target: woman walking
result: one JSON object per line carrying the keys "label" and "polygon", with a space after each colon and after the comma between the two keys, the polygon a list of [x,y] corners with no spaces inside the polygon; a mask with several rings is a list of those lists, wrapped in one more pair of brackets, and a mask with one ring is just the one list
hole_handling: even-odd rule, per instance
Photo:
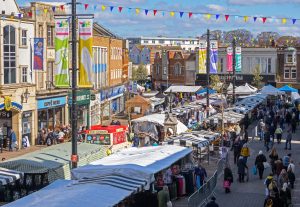
{"label": "woman walking", "polygon": [[279,125],[275,131],[275,132],[277,139],[277,143],[280,144],[281,142],[282,135],[283,131],[281,127]]}
{"label": "woman walking", "polygon": [[280,206],[284,207],[288,207],[290,206],[292,202],[291,201],[291,192],[289,188],[288,189],[288,184],[286,183],[284,183],[283,186],[280,191],[280,204],[281,204]]}
{"label": "woman walking", "polygon": [[226,166],[224,170],[224,183],[223,185],[225,189],[225,193],[230,193],[230,188],[231,184],[233,181],[233,175],[231,169],[230,170],[229,166]]}
{"label": "woman walking", "polygon": [[262,179],[264,170],[264,162],[266,162],[267,161],[265,155],[264,155],[262,150],[260,150],[258,156],[256,158],[255,162],[255,166],[257,167],[259,174],[259,178]]}
{"label": "woman walking", "polygon": [[237,164],[239,177],[239,182],[241,182],[239,183],[244,182],[245,173],[245,169],[248,169],[247,165],[246,165],[242,156],[240,156]]}
{"label": "woman walking", "polygon": [[275,161],[278,160],[278,154],[275,147],[273,147],[269,156],[270,160],[270,162],[273,174],[277,173],[276,172],[276,168]]}

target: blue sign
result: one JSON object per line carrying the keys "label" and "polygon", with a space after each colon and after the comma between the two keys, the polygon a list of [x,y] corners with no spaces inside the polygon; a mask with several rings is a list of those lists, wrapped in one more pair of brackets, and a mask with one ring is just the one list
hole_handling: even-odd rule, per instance
{"label": "blue sign", "polygon": [[62,106],[66,104],[66,97],[64,96],[62,97],[57,97],[46,99],[37,100],[38,109],[44,109],[51,108],[59,106]]}
{"label": "blue sign", "polygon": [[123,94],[123,93],[125,89],[125,88],[122,84],[122,86],[115,87],[110,89],[104,90],[101,91],[101,101],[105,100],[106,99],[112,99],[117,96],[121,94]]}

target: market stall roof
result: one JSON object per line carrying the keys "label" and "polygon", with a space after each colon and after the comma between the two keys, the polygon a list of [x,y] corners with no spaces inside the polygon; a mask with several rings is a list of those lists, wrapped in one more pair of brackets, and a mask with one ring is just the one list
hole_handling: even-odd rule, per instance
{"label": "market stall roof", "polygon": [[[244,117],[244,115],[243,114],[237,113],[233,111],[232,110],[232,109],[227,110],[229,111],[224,111],[224,117],[223,115],[224,119],[223,118],[224,122],[225,123],[239,123]],[[220,113],[213,115],[206,119],[206,121],[215,120],[215,119],[218,120],[222,120],[222,113]]]}
{"label": "market stall roof", "polygon": [[[235,94],[242,94],[240,95],[247,94],[252,94],[256,92],[257,90],[256,88],[252,87],[250,87],[247,83],[244,85],[242,85],[235,88]],[[233,94],[233,89],[232,89],[227,92],[229,94]]]}
{"label": "market stall roof", "polygon": [[187,155],[191,153],[191,149],[183,147],[170,145],[164,145],[162,146],[156,146],[137,148],[131,148],[125,149],[119,152],[112,155],[96,161],[91,163],[88,165],[74,169],[72,171],[72,177],[77,180],[98,178],[113,175],[126,177],[144,180],[147,182],[144,188],[146,190],[150,189],[150,185],[154,182],[154,174],[155,174],[169,167],[173,164]]}
{"label": "market stall roof", "polygon": [[0,168],[0,186],[15,182],[15,181],[20,179],[23,178],[24,174],[25,173],[13,170],[6,169],[4,168]]}
{"label": "market stall roof", "polygon": [[151,105],[155,107],[156,106],[164,104],[165,100],[165,98],[163,98],[151,97],[152,98],[149,98],[150,103],[151,101]]}
{"label": "market stall roof", "polygon": [[177,86],[171,86],[164,92],[167,93],[171,93],[169,92],[176,93],[181,93],[179,92],[186,93],[195,93],[199,91],[199,89],[200,91],[202,87],[200,86],[189,86],[179,85]]}
{"label": "market stall roof", "polygon": [[283,93],[285,92],[281,91],[273,86],[269,84],[269,85],[264,86],[260,91],[261,94],[272,95],[278,95],[285,94]]}
{"label": "market stall roof", "polygon": [[[0,163],[0,167],[18,171],[25,173],[48,173],[48,177],[50,182],[59,179],[70,179],[70,171],[71,165],[70,161],[71,147],[71,142],[51,146],[31,153],[29,153]],[[78,143],[78,155],[79,159],[78,166],[82,166],[88,164],[88,163],[106,156],[106,146],[87,144],[89,143]]]}
{"label": "market stall roof", "polygon": [[251,95],[246,97],[238,102],[234,104],[234,106],[232,110],[239,113],[247,113],[252,110],[259,105],[264,101],[265,101],[267,95],[257,94],[253,95]]}
{"label": "market stall roof", "polygon": [[208,140],[202,137],[197,136],[190,133],[188,134],[182,134],[177,136],[173,136],[171,137],[167,140],[168,144],[172,144],[180,146],[191,147],[191,146],[201,148],[201,147],[205,147],[209,145],[210,143]]}
{"label": "market stall roof", "polygon": [[[195,93],[199,95],[200,94],[206,94],[207,93],[207,88],[204,88]],[[217,92],[215,91],[217,90],[211,89],[208,90],[209,92],[209,94],[213,94]]]}
{"label": "market stall roof", "polygon": [[54,207],[68,207],[72,206],[73,207],[92,206],[111,207],[117,204],[133,193],[131,191],[111,186],[110,185],[100,184],[96,182],[94,183],[77,184],[73,181],[67,180],[57,180],[48,186],[42,189],[27,196],[10,203],[5,206],[10,207],[37,207],[41,206]]}
{"label": "market stall roof", "polygon": [[[153,114],[145,116],[135,119],[131,121],[132,123],[149,122],[161,125],[162,126],[164,126],[165,114],[162,114],[157,113]],[[179,134],[188,130],[188,129],[182,122],[178,121],[177,128],[177,134]]]}
{"label": "market stall roof", "polygon": [[300,96],[298,92],[292,92],[291,95],[291,100],[294,101],[300,98]]}
{"label": "market stall roof", "polygon": [[278,89],[279,90],[285,92],[298,92],[298,90],[289,86],[290,85],[286,85]]}
{"label": "market stall roof", "polygon": [[203,138],[208,139],[209,142],[212,142],[216,140],[220,135],[220,133],[213,132],[211,131],[202,130],[198,131],[192,131],[191,133],[196,136],[205,137]]}

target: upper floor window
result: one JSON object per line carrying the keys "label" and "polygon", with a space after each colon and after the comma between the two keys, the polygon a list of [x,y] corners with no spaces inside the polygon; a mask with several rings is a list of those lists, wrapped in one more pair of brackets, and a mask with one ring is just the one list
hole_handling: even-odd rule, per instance
{"label": "upper floor window", "polygon": [[272,69],[271,58],[268,58],[267,61],[267,67],[268,73],[272,73]]}
{"label": "upper floor window", "polygon": [[27,30],[22,30],[21,33],[21,46],[27,46]]}
{"label": "upper floor window", "polygon": [[181,65],[178,63],[174,65],[174,75],[177,76],[181,75]]}
{"label": "upper floor window", "polygon": [[160,45],[161,44],[164,44],[166,42],[163,40],[159,40]]}
{"label": "upper floor window", "polygon": [[8,25],[3,28],[3,45],[4,73],[4,84],[7,84],[16,83],[16,32],[14,27],[10,25]]}
{"label": "upper floor window", "polygon": [[21,79],[23,83],[27,83],[28,81],[28,67],[26,66],[24,66],[20,69],[22,69],[22,75]]}
{"label": "upper floor window", "polygon": [[54,45],[54,26],[49,26],[51,25],[47,26],[47,46],[49,47],[53,47]]}
{"label": "upper floor window", "polygon": [[156,74],[159,75],[160,73],[160,66],[158,65],[156,65]]}
{"label": "upper floor window", "polygon": [[155,40],[152,40],[152,44],[155,44]]}
{"label": "upper floor window", "polygon": [[285,63],[290,64],[295,64],[296,62],[296,57],[295,53],[288,53],[287,55],[286,53]]}

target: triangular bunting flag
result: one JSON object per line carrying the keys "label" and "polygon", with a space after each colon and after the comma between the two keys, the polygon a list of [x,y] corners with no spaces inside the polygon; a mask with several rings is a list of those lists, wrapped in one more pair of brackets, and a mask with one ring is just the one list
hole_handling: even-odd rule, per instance
{"label": "triangular bunting flag", "polygon": [[90,4],[84,4],[85,11],[86,9],[87,11],[87,9],[89,5]]}
{"label": "triangular bunting flag", "polygon": [[254,22],[256,22],[257,18],[258,17],[253,17]]}
{"label": "triangular bunting flag", "polygon": [[97,5],[94,5],[93,9],[94,7],[94,11],[97,9]]}
{"label": "triangular bunting flag", "polygon": [[138,8],[135,9],[137,15],[138,14],[140,13],[140,9]]}
{"label": "triangular bunting flag", "polygon": [[219,14],[216,14],[216,20],[218,20],[220,16]]}
{"label": "triangular bunting flag", "polygon": [[244,22],[247,22],[248,20],[248,16],[244,16]]}
{"label": "triangular bunting flag", "polygon": [[29,18],[30,17],[32,17],[32,12],[30,10],[28,13]]}
{"label": "triangular bunting flag", "polygon": [[22,14],[20,12],[18,15],[19,20],[22,16]]}
{"label": "triangular bunting flag", "polygon": [[180,12],[180,16],[182,19],[182,17],[184,13],[185,12]]}
{"label": "triangular bunting flag", "polygon": [[163,16],[165,16],[165,12],[163,10],[162,15]]}
{"label": "triangular bunting flag", "polygon": [[295,24],[296,23],[296,19],[292,19],[292,23]]}
{"label": "triangular bunting flag", "polygon": [[149,11],[148,9],[145,9],[145,13],[146,17]]}
{"label": "triangular bunting flag", "polygon": [[49,11],[48,10],[47,8],[43,8],[45,9],[43,10],[45,14]]}
{"label": "triangular bunting flag", "polygon": [[266,17],[262,17],[262,22],[265,23],[267,19]]}
{"label": "triangular bunting flag", "polygon": [[53,13],[54,11],[55,13],[56,8],[54,5],[52,8]]}
{"label": "triangular bunting flag", "polygon": [[155,15],[156,17],[157,10],[153,10],[154,17]]}
{"label": "triangular bunting flag", "polygon": [[209,20],[211,18],[211,14],[206,14],[206,18]]}
{"label": "triangular bunting flag", "polygon": [[[106,10],[106,6],[102,5],[101,7],[102,11],[105,11]],[[110,7],[111,12],[113,9],[113,7]]]}
{"label": "triangular bunting flag", "polygon": [[229,15],[225,15],[225,20],[228,21],[229,17]]}
{"label": "triangular bunting flag", "polygon": [[191,18],[193,14],[192,12],[189,12],[188,16],[190,17],[188,18]]}
{"label": "triangular bunting flag", "polygon": [[175,14],[176,13],[172,11],[171,13],[170,11],[170,15],[172,18]]}
{"label": "triangular bunting flag", "polygon": [[[114,8],[114,6],[110,6],[110,11],[112,12]],[[103,6],[102,7],[103,9]]]}
{"label": "triangular bunting flag", "polygon": [[128,13],[130,14],[132,9],[133,8],[128,8]]}
{"label": "triangular bunting flag", "polygon": [[64,10],[64,5],[61,5],[60,8],[62,10]]}
{"label": "triangular bunting flag", "polygon": [[286,18],[283,18],[282,20],[282,24],[286,24],[287,21]]}
{"label": "triangular bunting flag", "polygon": [[123,7],[118,7],[119,12],[122,12]]}

